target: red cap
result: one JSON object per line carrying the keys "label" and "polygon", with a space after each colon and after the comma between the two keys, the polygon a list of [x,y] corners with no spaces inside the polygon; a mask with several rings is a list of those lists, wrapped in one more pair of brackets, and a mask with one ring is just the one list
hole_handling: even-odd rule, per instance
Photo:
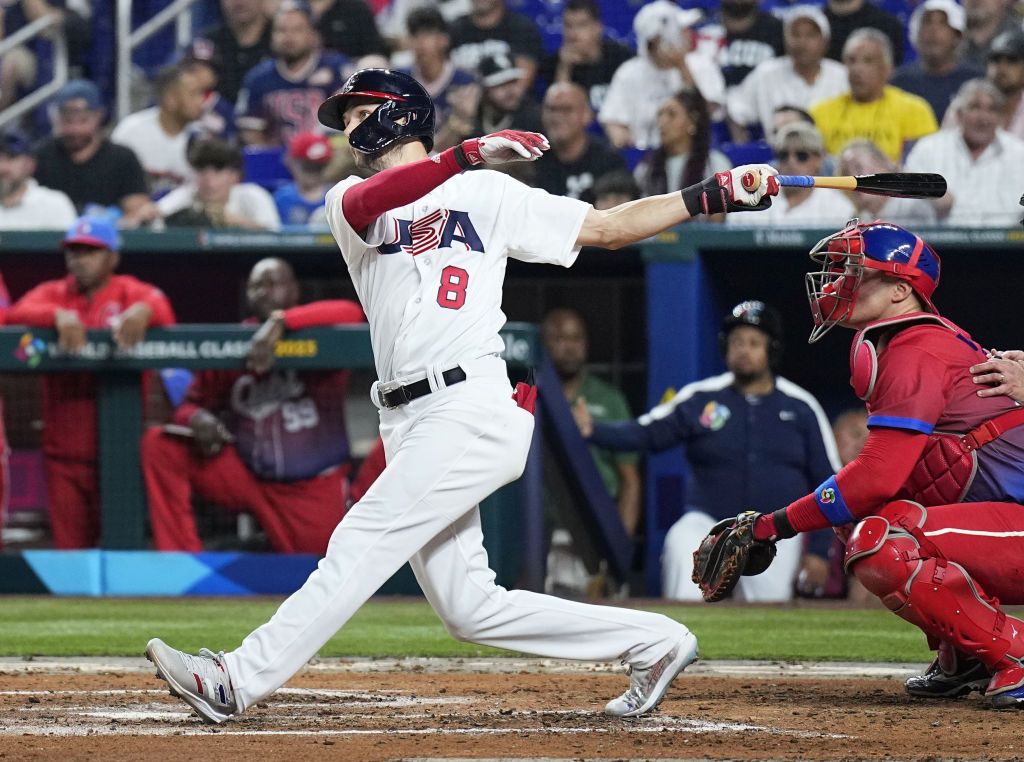
{"label": "red cap", "polygon": [[320,163],[325,163],[331,160],[333,152],[330,142],[324,135],[312,132],[302,132],[295,135],[289,144],[288,155],[293,158],[305,161]]}

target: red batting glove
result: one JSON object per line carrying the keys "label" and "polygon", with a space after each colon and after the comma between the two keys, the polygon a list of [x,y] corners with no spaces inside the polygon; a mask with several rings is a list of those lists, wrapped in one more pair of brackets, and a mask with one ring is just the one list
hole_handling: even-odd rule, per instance
{"label": "red batting glove", "polygon": [[518,161],[533,161],[540,157],[550,146],[545,136],[538,133],[510,130],[505,130],[479,138],[468,139],[455,148],[456,161],[464,168],[481,164],[498,165]]}

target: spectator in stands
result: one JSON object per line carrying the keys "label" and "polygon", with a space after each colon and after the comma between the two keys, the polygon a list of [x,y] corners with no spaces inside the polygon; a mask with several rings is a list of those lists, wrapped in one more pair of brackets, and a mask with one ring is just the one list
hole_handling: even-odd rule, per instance
{"label": "spectator in stands", "polygon": [[194,131],[201,137],[233,141],[237,133],[234,119],[234,102],[227,99],[219,90],[219,78],[223,63],[209,40],[196,39],[178,64],[198,78],[200,88],[203,93],[202,110]]}
{"label": "spectator in stands", "polygon": [[851,140],[858,138],[871,138],[895,163],[900,161],[909,143],[939,129],[931,108],[924,99],[887,84],[893,69],[892,51],[888,37],[874,28],[856,30],[847,40],[842,58],[848,72],[850,91],[812,105],[810,112],[824,138],[826,150],[835,155]]}
{"label": "spectator in stands", "polygon": [[964,8],[966,16],[966,25],[963,54],[965,59],[974,63],[978,66],[986,66],[988,52],[994,39],[1003,32],[1021,30],[1021,16],[1014,8],[1014,0],[964,0]]}
{"label": "spectator in stands", "polygon": [[734,143],[746,143],[751,138],[747,128],[760,123],[767,139],[771,140],[774,134],[772,115],[781,106],[791,106],[806,109],[813,103],[836,96],[848,90],[849,86],[846,68],[841,64],[825,57],[830,37],[830,27],[824,14],[817,7],[805,5],[792,8],[786,14],[784,27],[785,55],[762,62],[737,86],[731,89],[727,96],[727,112]]}
{"label": "spectator in stands", "polygon": [[[587,369],[588,353],[588,338],[586,325],[579,312],[566,308],[557,308],[547,313],[542,324],[542,336],[546,350],[559,377],[566,400],[570,407],[578,406],[585,410],[590,420],[604,422],[628,421],[633,417],[622,390],[598,377]],[[615,500],[624,529],[629,536],[635,535],[640,521],[641,482],[636,453],[612,451],[592,445],[590,451],[608,494]],[[587,592],[592,581],[569,532],[564,529],[554,529],[548,559],[546,588],[549,592],[578,594]],[[557,505],[553,509],[555,522],[564,525],[559,519]],[[579,89],[585,103],[587,94]]]}
{"label": "spectator in stands", "polygon": [[987,78],[998,88],[1005,98],[1001,127],[1017,138],[1024,140],[1024,33],[1016,30],[1002,33],[995,38],[989,53],[987,72]]}
{"label": "spectator in stands", "polygon": [[[4,423],[3,410],[3,400],[0,396],[0,551],[4,546],[3,529],[6,523],[9,491],[9,450]],[[10,305],[10,299],[7,287],[0,274],[0,326],[4,325]]]}
{"label": "spectator in stands", "polygon": [[[720,0],[719,16],[723,33],[718,62],[724,78],[727,91],[739,85],[758,64],[783,54],[783,25],[779,18],[762,10],[760,0]],[[707,27],[702,32],[707,33]]]}
{"label": "spectator in stands", "polygon": [[541,132],[540,107],[522,84],[523,73],[508,55],[484,56],[479,65],[480,83],[483,89],[476,120],[472,131],[472,135],[483,135],[507,129]]}
{"label": "spectator in stands", "polygon": [[954,0],[927,0],[913,11],[910,21],[910,40],[918,54],[918,59],[897,69],[891,80],[892,85],[922,97],[929,103],[938,121],[942,121],[953,95],[965,81],[984,75],[983,71],[973,62],[964,61],[960,52],[965,24],[964,9]]}
{"label": "spectator in stands", "polygon": [[299,132],[318,130],[317,109],[322,102],[340,88],[344,81],[343,72],[349,60],[340,54],[322,50],[308,4],[302,0],[285,0],[273,17],[271,46],[274,57],[258,64],[245,75],[236,106],[235,118],[242,142],[249,146],[286,147],[293,136]]}
{"label": "spectator in stands", "polygon": [[1021,168],[1024,164],[1024,142],[999,129],[1005,98],[1000,90],[985,78],[967,81],[960,89],[950,108],[955,112],[959,126],[921,139],[906,158],[905,170],[915,172],[937,172],[947,178],[948,190],[944,198],[934,200],[939,219],[953,225],[976,226],[1015,226],[1020,214],[1016,194],[1009,190],[1019,188]]}
{"label": "spectator in stands", "polygon": [[627,171],[616,171],[605,174],[596,180],[593,190],[594,200],[593,204],[596,210],[610,209],[620,204],[640,198],[640,190],[632,174]]}
{"label": "spectator in stands", "polygon": [[900,65],[903,60],[904,31],[903,25],[897,17],[883,10],[869,0],[826,0],[825,14],[831,27],[831,36],[828,57],[837,60],[845,60],[846,41],[854,32],[863,28],[871,28],[882,32],[889,40],[893,65]]}
{"label": "spectator in stands", "polygon": [[[0,139],[0,230],[43,230],[48,229],[65,230],[74,220],[77,214],[74,205],[65,193],[40,186],[33,177],[36,165],[30,143],[25,136],[16,132],[5,132]],[[0,299],[2,309],[6,310],[7,302]]]}
{"label": "spectator in stands", "polygon": [[219,61],[218,91],[230,104],[236,102],[245,75],[262,60],[271,55],[271,24],[268,16],[264,11],[263,0],[221,0],[220,5],[223,23],[200,33],[198,42],[202,39]]}
{"label": "spectator in stands", "polygon": [[408,16],[407,27],[414,60],[413,66],[406,70],[423,85],[432,98],[435,108],[435,120],[434,151],[440,152],[470,137],[480,100],[480,89],[473,74],[456,66],[449,57],[450,37],[447,22],[436,8],[424,7],[413,10]]}
{"label": "spectator in stands", "polygon": [[193,69],[183,66],[171,66],[163,69],[157,76],[155,82],[157,105],[129,115],[120,121],[111,134],[111,140],[132,150],[139,160],[146,174],[150,194],[157,198],[191,178],[192,170],[187,159],[188,139],[194,134],[189,128],[202,116],[204,95],[203,83],[199,74]]}
{"label": "spectator in stands", "polygon": [[540,31],[533,19],[508,9],[506,0],[470,0],[470,13],[457,19],[451,25],[451,56],[456,65],[464,69],[480,73],[480,65],[485,57],[504,56],[513,60],[521,78],[521,86],[524,91],[531,87],[543,53],[543,45]]}
{"label": "spectator in stands", "polygon": [[195,179],[164,196],[157,204],[169,226],[199,227],[231,227],[255,230],[279,230],[281,223],[273,197],[259,185],[242,182],[242,158],[240,150],[222,141],[210,139],[195,142],[189,149],[189,162],[195,172]]}
{"label": "spectator in stands", "polygon": [[310,0],[314,22],[325,48],[342,54],[351,59],[355,59],[370,54],[388,55],[387,47],[378,30],[372,10],[366,0]]}
{"label": "spectator in stands", "polygon": [[[894,198],[862,193],[853,193],[849,195],[856,208],[854,216],[864,220],[880,219],[913,229],[920,225],[934,224],[937,218],[934,205],[925,199]],[[863,175],[881,173],[898,172],[900,168],[893,162],[871,140],[857,139],[846,145],[838,157],[836,175]]]}
{"label": "spectator in stands", "polygon": [[329,139],[319,133],[306,132],[295,135],[290,144],[285,162],[294,180],[278,188],[273,195],[282,224],[288,226],[326,225],[325,195],[332,185],[324,180],[324,172],[331,160],[333,152]]}
{"label": "spectator in stands", "polygon": [[[854,215],[855,207],[843,194],[823,189],[785,186],[773,201],[772,205],[763,215],[767,219],[745,222],[728,219],[726,223],[753,226],[766,226],[841,227]],[[775,157],[773,165],[778,167],[780,174],[789,175],[821,175],[825,154],[822,136],[816,128],[802,121],[784,127],[777,132],[772,145]]]}
{"label": "spectator in stands", "polygon": [[691,28],[700,18],[700,11],[682,9],[667,0],[656,0],[639,9],[633,24],[637,39],[638,55],[622,64],[614,75],[599,113],[599,119],[611,143],[620,148],[629,146],[645,150],[658,146],[657,109],[666,98],[686,87],[697,88],[708,103],[713,115],[724,99],[724,79],[715,62],[703,54],[693,50],[694,38]]}
{"label": "spectator in stands", "polygon": [[[582,404],[573,409],[582,434],[593,444],[615,450],[663,451],[684,444],[691,472],[683,514],[666,535],[662,564],[664,597],[682,600],[700,600],[700,590],[691,581],[693,551],[715,522],[774,503],[773,499],[805,494],[840,469],[830,427],[822,409],[810,393],[777,374],[782,348],[783,327],[778,312],[758,300],[740,302],[724,319],[718,339],[729,372],[685,385],[672,399],[633,421],[621,423],[596,423]],[[778,545],[778,556],[767,573],[741,579],[739,590],[744,600],[764,602],[790,600],[800,566],[823,567],[832,539],[831,531],[816,536],[811,559],[801,559],[804,551],[799,537]]]}
{"label": "spectator in stands", "polygon": [[547,83],[573,82],[581,86],[587,92],[590,104],[595,113],[599,112],[606,92],[614,74],[618,67],[633,55],[629,48],[605,36],[601,13],[597,0],[567,0],[562,15],[562,42],[555,54],[546,56],[541,64],[540,77]]}
{"label": "spectator in stands", "polygon": [[[729,170],[733,166],[727,157],[711,147],[711,127],[707,104],[697,90],[685,89],[666,99],[658,109],[657,122],[660,146],[645,157],[636,168],[635,174],[642,196],[649,196],[681,190],[716,172]],[[723,215],[717,215],[717,221],[722,221]]]}
{"label": "spectator in stands", "polygon": [[[88,11],[88,7],[76,9],[67,7],[65,0],[6,0],[0,4],[0,40],[10,37],[26,26],[46,16],[59,16],[59,28],[67,41],[69,70],[72,77],[80,77],[88,54],[91,37],[91,27],[88,20],[79,10]],[[0,59],[0,112],[11,105],[20,97],[33,89],[39,80],[39,55],[48,55],[52,46],[46,37],[38,37],[7,52]]]}
{"label": "spectator in stands", "polygon": [[[60,349],[73,355],[86,347],[88,329],[111,329],[113,342],[120,348],[130,348],[143,339],[148,328],[174,324],[174,314],[168,301],[159,289],[128,275],[114,275],[119,261],[120,241],[115,227],[107,218],[82,216],[73,222],[61,244],[68,272],[65,278],[45,282],[33,288],[10,308],[7,323],[56,329]],[[100,535],[100,517],[97,475],[97,437],[96,376],[92,373],[56,373],[43,376],[43,440],[50,523],[55,548],[62,549],[95,547]],[[136,436],[136,432],[126,431],[124,436]]]}
{"label": "spectator in stands", "polygon": [[191,437],[169,436],[159,427],[150,428],[143,437],[141,451],[155,549],[191,552],[202,551],[191,504],[193,493],[231,512],[249,512],[260,524],[275,551],[323,554],[330,536],[345,512],[345,484],[350,458],[344,411],[349,372],[344,370],[297,371],[273,369],[274,347],[287,331],[314,326],[357,323],[363,320],[362,310],[354,301],[327,301],[298,306],[299,287],[290,265],[279,258],[261,259],[250,271],[245,292],[251,316],[246,324],[262,323],[254,336],[247,370],[209,370],[196,373],[182,405],[174,412],[174,422],[191,430]]}
{"label": "spectator in stands", "polygon": [[784,127],[790,124],[802,122],[815,127],[815,121],[807,111],[798,107],[789,105],[782,105],[773,110],[771,118],[771,127],[770,134],[774,136]]}
{"label": "spectator in stands", "polygon": [[626,170],[626,164],[622,156],[603,139],[588,133],[588,128],[594,119],[586,91],[579,85],[569,82],[555,83],[546,91],[542,107],[543,134],[548,138],[552,149],[536,162],[536,186],[556,195],[563,195],[593,203],[593,187],[596,179],[609,172]]}
{"label": "spectator in stands", "polygon": [[98,87],[94,83],[83,80],[73,80],[65,85],[54,98],[55,115],[54,136],[41,147],[37,154],[36,180],[43,186],[62,191],[67,194],[80,212],[88,206],[115,207],[121,215],[121,226],[130,227],[155,220],[159,215],[148,195],[144,173],[138,159],[130,149],[113,143],[104,137],[102,129],[104,111]]}

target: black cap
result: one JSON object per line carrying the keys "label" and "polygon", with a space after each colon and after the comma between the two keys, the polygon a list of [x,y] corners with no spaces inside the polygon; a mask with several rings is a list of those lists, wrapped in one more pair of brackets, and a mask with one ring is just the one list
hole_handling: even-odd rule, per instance
{"label": "black cap", "polygon": [[1014,59],[1024,61],[1024,32],[1015,30],[1008,30],[999,34],[993,39],[988,52],[988,57],[1005,56]]}
{"label": "black cap", "polygon": [[31,141],[22,133],[13,130],[3,133],[0,143],[0,153],[9,156],[15,156],[30,155],[33,153]]}

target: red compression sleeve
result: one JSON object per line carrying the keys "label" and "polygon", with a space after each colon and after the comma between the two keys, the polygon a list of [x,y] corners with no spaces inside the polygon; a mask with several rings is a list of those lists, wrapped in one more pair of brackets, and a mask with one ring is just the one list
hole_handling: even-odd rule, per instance
{"label": "red compression sleeve", "polygon": [[365,317],[361,308],[357,303],[349,300],[326,300],[309,303],[290,308],[284,311],[284,319],[285,327],[289,330],[298,330],[309,327],[359,323],[364,322]]}
{"label": "red compression sleeve", "polygon": [[359,183],[353,185],[346,190],[342,199],[342,211],[349,225],[357,232],[365,230],[373,221],[386,212],[416,201],[463,170],[456,157],[455,148],[445,151],[433,158],[427,158],[411,163],[386,169]]}
{"label": "red compression sleeve", "polygon": [[[920,458],[927,440],[926,434],[906,430],[877,428],[872,429],[860,454],[837,474],[836,482],[848,509],[858,519],[867,516],[894,497],[902,485],[907,481],[914,466]],[[832,523],[819,508],[813,493],[799,499],[785,508],[785,519],[796,533],[807,532],[830,527]],[[776,526],[780,523],[776,514]]]}

